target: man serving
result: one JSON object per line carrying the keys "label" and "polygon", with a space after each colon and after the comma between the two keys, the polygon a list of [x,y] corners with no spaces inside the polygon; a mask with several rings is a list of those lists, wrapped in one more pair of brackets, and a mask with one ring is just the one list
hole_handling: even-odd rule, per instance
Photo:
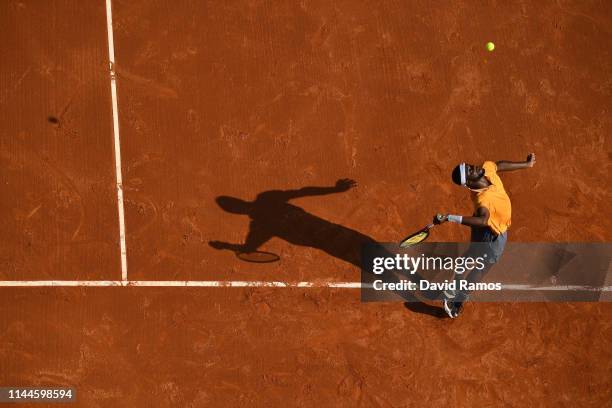
{"label": "man serving", "polygon": [[[471,241],[477,243],[484,243],[484,245],[476,245],[482,253],[484,247],[488,263],[486,268],[480,270],[474,269],[469,272],[466,281],[474,283],[480,281],[493,264],[497,262],[503,253],[507,239],[507,231],[511,224],[511,201],[497,172],[509,171],[533,167],[535,163],[535,153],[530,153],[525,161],[521,162],[500,161],[496,162],[486,161],[480,166],[462,163],[455,167],[452,173],[453,182],[470,190],[475,209],[473,216],[463,216],[450,214],[440,218],[434,217],[434,223],[439,224],[447,221],[471,227]],[[455,318],[459,315],[468,296],[469,292],[464,290],[446,291],[444,295],[444,308],[449,317]]]}

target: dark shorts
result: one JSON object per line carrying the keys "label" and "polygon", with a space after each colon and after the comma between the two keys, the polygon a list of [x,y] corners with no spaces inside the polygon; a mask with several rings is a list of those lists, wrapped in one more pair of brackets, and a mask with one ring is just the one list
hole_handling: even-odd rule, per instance
{"label": "dark shorts", "polygon": [[[480,257],[484,256],[487,259],[485,267],[481,271],[472,270],[467,276],[468,282],[480,282],[497,261],[501,258],[507,241],[507,231],[502,234],[496,235],[489,227],[483,228],[472,228],[471,240],[472,244],[468,250],[469,256],[476,257]],[[467,301],[469,295],[469,291],[461,291],[460,289],[454,299],[458,302],[463,302]],[[460,275],[456,275],[455,279],[459,279]]]}
{"label": "dark shorts", "polygon": [[475,248],[478,252],[486,254],[486,258],[488,259],[488,263],[493,264],[499,260],[504,251],[507,240],[507,231],[499,235],[495,234],[490,228],[487,227],[483,228],[472,228],[471,235],[471,242],[478,243],[484,243],[485,245],[478,244]]}

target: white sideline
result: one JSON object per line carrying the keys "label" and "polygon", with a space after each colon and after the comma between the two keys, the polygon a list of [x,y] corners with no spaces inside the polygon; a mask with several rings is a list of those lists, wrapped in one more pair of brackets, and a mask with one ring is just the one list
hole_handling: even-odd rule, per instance
{"label": "white sideline", "polygon": [[34,280],[30,281],[0,281],[0,287],[98,287],[127,286],[152,287],[287,287],[310,288],[361,288],[361,282],[293,282],[271,281],[138,281],[116,280],[75,281],[65,280]]}
{"label": "white sideline", "polygon": [[[359,282],[310,282],[306,281],[298,282],[266,281],[159,281],[95,280],[82,281],[76,280],[49,280],[9,281],[0,281],[0,287],[112,287],[116,286],[121,287],[269,287],[292,288],[333,288],[356,289],[372,287],[372,284],[363,284]],[[579,291],[612,292],[612,286],[599,287],[575,285],[541,286],[532,285],[511,284],[502,286],[505,290],[527,291]]]}
{"label": "white sideline", "polygon": [[120,140],[117,95],[116,79],[115,70],[115,60],[113,30],[112,15],[111,0],[106,0],[107,31],[108,39],[108,47],[110,70],[110,80],[112,104],[112,111],[114,144],[116,176],[117,199],[119,222],[119,234],[121,261],[122,281],[127,281],[127,261],[126,240],[123,191],[122,178]]}

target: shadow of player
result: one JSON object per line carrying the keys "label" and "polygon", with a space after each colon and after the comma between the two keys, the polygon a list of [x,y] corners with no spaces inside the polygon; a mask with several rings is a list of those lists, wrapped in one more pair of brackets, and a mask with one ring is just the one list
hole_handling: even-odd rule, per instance
{"label": "shadow of player", "polygon": [[221,196],[216,199],[217,204],[224,210],[233,214],[248,215],[251,219],[247,236],[243,244],[238,244],[215,241],[208,243],[216,249],[226,249],[238,252],[250,252],[255,251],[272,238],[278,237],[294,245],[316,248],[330,255],[354,265],[360,268],[360,251],[363,245],[368,244],[377,245],[376,241],[370,237],[352,229],[331,222],[309,213],[288,201],[295,199],[310,196],[319,196],[344,192],[356,186],[356,182],[349,179],[342,179],[337,181],[335,185],[330,187],[306,187],[295,190],[272,190],[259,193],[253,201],[246,201],[235,197]]}
{"label": "shadow of player", "polygon": [[[376,240],[356,230],[334,223],[312,214],[288,201],[309,196],[320,196],[345,192],[356,186],[356,181],[349,179],[339,179],[334,186],[324,187],[305,187],[294,190],[272,190],[259,193],[253,201],[246,201],[235,197],[221,196],[216,198],[217,204],[225,211],[233,214],[248,215],[251,219],[247,236],[244,243],[240,244],[217,241],[210,241],[209,246],[221,250],[230,250],[236,252],[254,252],[273,237],[278,237],[294,245],[304,246],[318,249],[336,258],[361,268],[361,250],[365,245],[381,246]],[[415,312],[433,314],[426,304],[420,306],[410,305],[406,306]],[[406,301],[418,303],[418,299],[403,293],[401,295]]]}

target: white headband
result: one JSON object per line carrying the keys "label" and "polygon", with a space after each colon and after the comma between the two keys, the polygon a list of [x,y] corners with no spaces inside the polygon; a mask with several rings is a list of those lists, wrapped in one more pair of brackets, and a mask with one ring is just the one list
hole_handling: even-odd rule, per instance
{"label": "white headband", "polygon": [[466,165],[465,163],[461,163],[459,167],[460,169],[460,177],[461,185],[464,186],[466,185],[466,180],[467,182],[466,175]]}

